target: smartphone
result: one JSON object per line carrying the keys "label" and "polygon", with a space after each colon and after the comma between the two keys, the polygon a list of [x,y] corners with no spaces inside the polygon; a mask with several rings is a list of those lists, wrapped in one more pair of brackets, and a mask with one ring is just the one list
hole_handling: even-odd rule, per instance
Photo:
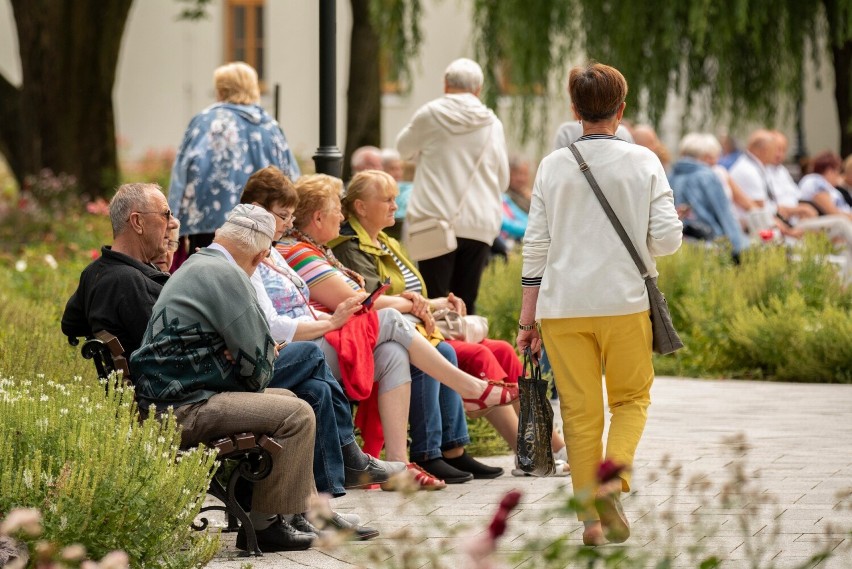
{"label": "smartphone", "polygon": [[388,277],[384,282],[380,282],[376,289],[371,292],[360,304],[366,309],[370,308],[378,297],[382,295],[384,292],[390,288],[390,280]]}

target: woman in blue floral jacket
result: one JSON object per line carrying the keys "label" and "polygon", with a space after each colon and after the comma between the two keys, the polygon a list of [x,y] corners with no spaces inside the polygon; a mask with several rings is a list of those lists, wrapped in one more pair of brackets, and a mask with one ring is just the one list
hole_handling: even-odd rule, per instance
{"label": "woman in blue floral jacket", "polygon": [[295,181],[300,175],[299,167],[280,126],[259,104],[260,94],[257,72],[250,66],[239,61],[221,66],[213,73],[218,102],[199,113],[190,122],[173,166],[169,190],[169,206],[181,224],[181,236],[189,236],[187,254],[211,243],[215,230],[223,224],[228,214],[239,202],[240,195],[249,177],[256,171],[270,165],[277,167]]}

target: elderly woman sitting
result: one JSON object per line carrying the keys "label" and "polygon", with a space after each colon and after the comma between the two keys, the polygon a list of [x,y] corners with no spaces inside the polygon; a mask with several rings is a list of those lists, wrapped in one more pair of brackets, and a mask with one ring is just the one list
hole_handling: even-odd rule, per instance
{"label": "elderly woman sitting", "polygon": [[[398,295],[412,302],[410,314],[424,323],[426,328],[434,327],[433,310],[450,308],[462,314],[466,313],[464,302],[451,293],[448,297],[426,298],[425,284],[415,264],[407,257],[397,241],[383,231],[394,223],[396,187],[391,176],[381,171],[369,170],[353,176],[342,202],[343,212],[347,219],[341,229],[341,236],[331,242],[333,252],[343,264],[355,270],[365,278],[368,288],[389,277],[392,285],[386,294]],[[456,352],[460,368],[474,376],[484,376],[512,382],[524,371],[513,347],[504,341],[486,339],[479,343],[474,343],[457,340],[446,340]],[[505,407],[490,413],[487,418],[514,451],[517,444],[518,416],[515,408]],[[552,442],[554,452],[565,448],[564,440],[554,431]],[[440,424],[441,416],[433,416],[428,420]],[[567,474],[567,464],[558,472]]]}
{"label": "elderly woman sitting", "polygon": [[[277,246],[289,263],[306,282],[311,291],[311,303],[322,311],[328,311],[343,301],[364,290],[364,278],[343,266],[324,244],[337,237],[342,219],[340,199],[342,184],[340,180],[325,175],[316,175],[301,178],[296,186],[300,201],[295,214],[294,227],[288,237]],[[472,417],[483,416],[496,407],[508,405],[517,398],[517,386],[477,378],[463,372],[445,359],[449,354],[436,350],[432,343],[420,334],[416,334],[407,350],[410,362],[417,368],[461,395],[465,412]],[[407,299],[382,295],[375,301],[375,308],[393,308],[407,312],[412,310],[412,302]],[[392,449],[388,448],[388,456],[395,456]],[[473,463],[465,465],[473,468]]]}
{"label": "elderly woman sitting", "polygon": [[[418,396],[411,397],[411,380],[416,387],[423,382],[419,370],[412,376],[409,370],[409,360],[425,360],[425,366],[443,373],[455,369],[445,362],[398,312],[390,307],[377,310],[378,334],[372,345],[365,336],[334,345],[329,339],[334,332],[347,325],[363,296],[350,289],[351,294],[337,304],[332,315],[323,310],[313,311],[308,303],[313,292],[302,278],[288,266],[277,250],[273,250],[271,255],[257,270],[263,286],[258,292],[262,306],[264,297],[270,299],[273,315],[266,314],[275,338],[285,340],[314,339],[324,351],[334,374],[340,379],[343,375],[341,361],[352,357],[352,351],[371,349],[378,388],[379,413],[387,444],[387,458],[399,457],[405,460],[406,426],[410,400],[427,415],[440,414],[437,395],[433,401],[425,402]],[[291,183],[281,173],[269,168],[254,175],[247,186],[242,199],[264,207],[276,216],[279,235],[289,228],[297,198]],[[508,403],[513,396],[512,390],[467,377],[450,376],[449,380],[479,396],[488,408],[495,404]],[[409,469],[415,471],[415,479],[421,486],[431,489],[443,487],[442,477],[446,482],[463,482],[473,478],[470,473],[448,467],[430,469],[428,475],[409,465]],[[462,454],[464,445],[469,442],[462,404],[456,393],[452,392],[458,402],[458,413],[454,418],[455,434],[449,443]],[[481,473],[501,474],[502,470],[475,463]],[[477,404],[470,404],[473,414],[486,412]],[[419,431],[412,425],[412,439],[417,440]],[[379,449],[369,449],[376,454]]]}

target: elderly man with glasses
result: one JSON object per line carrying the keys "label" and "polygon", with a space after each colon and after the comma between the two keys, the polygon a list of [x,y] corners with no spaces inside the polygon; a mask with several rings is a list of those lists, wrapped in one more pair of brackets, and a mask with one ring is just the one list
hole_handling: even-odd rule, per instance
{"label": "elderly man with glasses", "polygon": [[62,319],[62,332],[68,336],[90,336],[95,332],[103,330],[115,335],[121,343],[126,358],[139,346],[153,307],[168,276],[152,264],[170,250],[170,233],[178,227],[178,222],[171,214],[165,197],[159,185],[147,183],[133,183],[121,185],[109,205],[114,244],[102,247],[101,256],[82,272],[77,290],[68,301]]}

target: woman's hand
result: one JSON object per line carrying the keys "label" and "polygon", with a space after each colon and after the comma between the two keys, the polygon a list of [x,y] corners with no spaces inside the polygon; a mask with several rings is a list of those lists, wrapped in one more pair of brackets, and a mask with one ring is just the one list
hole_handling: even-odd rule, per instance
{"label": "woman's hand", "polygon": [[424,320],[422,314],[430,312],[430,301],[418,293],[411,291],[404,291],[399,296],[408,300],[413,304],[410,313]]}
{"label": "woman's hand", "polygon": [[360,293],[343,301],[336,307],[335,311],[329,320],[333,330],[339,329],[355,314],[362,308],[361,303],[366,297],[366,293]]}
{"label": "woman's hand", "polygon": [[538,329],[536,328],[532,330],[519,330],[516,340],[516,345],[520,353],[524,354],[524,350],[528,347],[530,348],[534,361],[538,362],[541,353],[542,343]]}
{"label": "woman's hand", "polygon": [[462,298],[456,296],[451,292],[446,299],[447,302],[450,308],[458,313],[463,316],[467,315],[466,305]]}

